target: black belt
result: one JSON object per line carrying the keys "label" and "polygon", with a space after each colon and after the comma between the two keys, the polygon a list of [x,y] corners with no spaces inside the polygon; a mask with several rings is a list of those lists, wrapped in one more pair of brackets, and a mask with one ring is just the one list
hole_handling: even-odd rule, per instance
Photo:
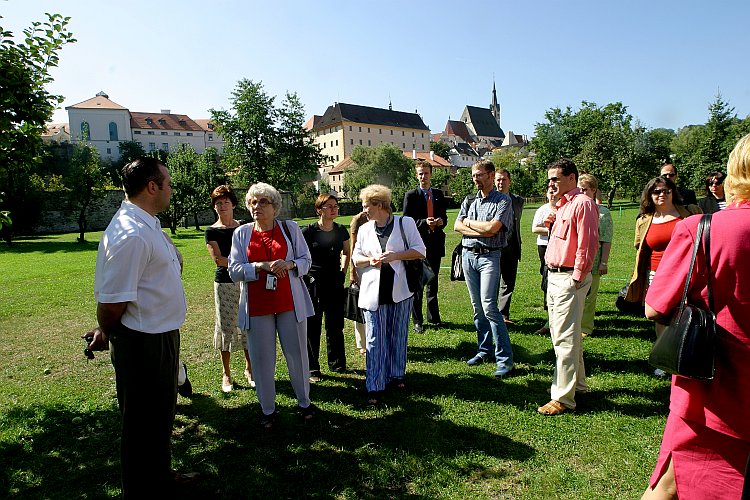
{"label": "black belt", "polygon": [[494,251],[499,250],[501,250],[499,248],[495,248],[479,246],[471,247],[464,246],[463,248],[473,253],[478,255],[487,254]]}
{"label": "black belt", "polygon": [[574,271],[574,267],[554,267],[548,266],[547,268],[549,272],[570,272]]}

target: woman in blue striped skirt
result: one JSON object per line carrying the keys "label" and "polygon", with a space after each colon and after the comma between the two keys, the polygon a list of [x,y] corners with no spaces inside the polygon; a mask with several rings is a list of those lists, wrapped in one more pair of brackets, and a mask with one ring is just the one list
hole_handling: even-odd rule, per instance
{"label": "woman in blue striped skirt", "polygon": [[359,306],[363,309],[366,326],[367,353],[366,360],[366,386],[369,404],[374,405],[379,403],[386,385],[393,385],[400,388],[405,388],[406,351],[409,319],[414,294],[409,290],[403,261],[424,258],[427,251],[412,218],[392,215],[391,203],[392,193],[388,187],[381,185],[370,185],[362,190],[360,194],[363,209],[370,220],[359,229],[352,259],[360,278]]}

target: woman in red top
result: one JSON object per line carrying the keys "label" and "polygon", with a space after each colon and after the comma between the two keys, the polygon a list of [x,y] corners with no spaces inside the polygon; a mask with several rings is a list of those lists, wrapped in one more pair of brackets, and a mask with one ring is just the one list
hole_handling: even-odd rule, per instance
{"label": "woman in red top", "polygon": [[290,378],[302,416],[307,420],[315,414],[317,408],[310,402],[309,393],[306,319],[314,314],[313,306],[307,289],[301,277],[308,272],[311,264],[310,254],[301,231],[294,221],[277,221],[276,217],[281,208],[281,197],[276,189],[264,182],[250,186],[246,196],[246,203],[255,222],[241,226],[234,231],[228,269],[232,280],[240,283],[238,326],[245,331],[256,384],[256,390],[263,414],[261,424],[270,430],[276,420],[275,393],[276,338],[277,333],[288,368]]}
{"label": "woman in red top", "polygon": [[[690,302],[701,308],[707,308],[707,279],[711,280],[717,327],[715,365],[715,379],[708,381],[673,376],[669,412],[657,464],[643,498],[667,498],[694,499],[717,498],[738,499],[742,496],[743,471],[750,452],[750,312],[750,167],[750,134],[741,139],[729,157],[725,188],[729,198],[727,208],[713,214],[710,231],[711,271],[707,273],[702,251],[698,256],[688,292]],[[678,308],[691,255],[699,217],[692,217],[678,223],[660,266],[670,268],[670,273],[657,272],[646,298],[646,316],[656,321],[667,323]]]}

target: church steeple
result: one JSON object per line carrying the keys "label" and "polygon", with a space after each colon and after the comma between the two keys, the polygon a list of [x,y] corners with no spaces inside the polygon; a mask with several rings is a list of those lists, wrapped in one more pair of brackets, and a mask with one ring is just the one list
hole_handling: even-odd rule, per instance
{"label": "church steeple", "polygon": [[500,107],[497,100],[497,96],[494,78],[493,77],[493,81],[492,100],[490,106],[490,110],[499,127],[501,123],[501,118]]}

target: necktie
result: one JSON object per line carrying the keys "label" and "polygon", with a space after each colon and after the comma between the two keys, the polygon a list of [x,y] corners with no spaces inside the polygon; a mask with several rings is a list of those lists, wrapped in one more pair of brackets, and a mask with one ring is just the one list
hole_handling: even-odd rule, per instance
{"label": "necktie", "polygon": [[432,199],[431,192],[429,189],[427,192],[427,202],[426,200],[427,208],[427,217],[430,218],[434,217],[433,207],[433,203]]}

